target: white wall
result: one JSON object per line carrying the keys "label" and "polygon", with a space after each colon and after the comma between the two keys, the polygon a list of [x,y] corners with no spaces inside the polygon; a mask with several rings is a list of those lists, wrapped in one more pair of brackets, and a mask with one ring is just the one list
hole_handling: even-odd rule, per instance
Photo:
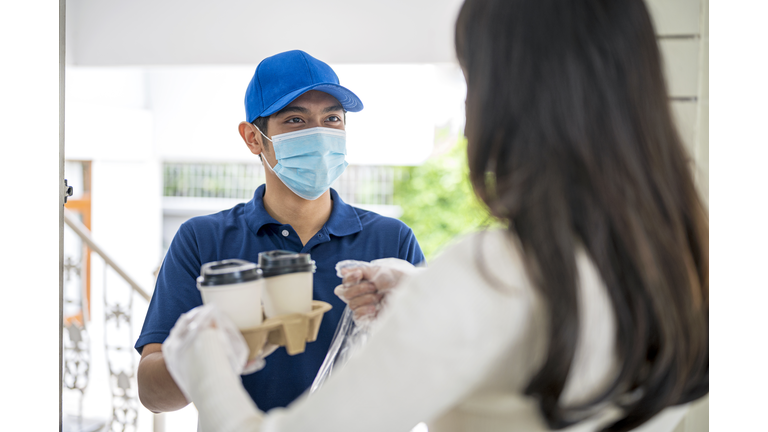
{"label": "white wall", "polygon": [[[87,69],[69,67],[67,71],[67,103],[66,132],[67,160],[92,160],[92,229],[94,240],[102,247],[133,277],[146,289],[151,290],[153,278],[152,272],[159,262],[161,215],[159,208],[161,189],[161,171],[154,146],[154,125],[152,112],[147,108],[145,71],[138,69]],[[74,184],[75,189],[83,186]]]}
{"label": "white wall", "polygon": [[132,1],[112,0],[69,0],[73,30],[73,64],[106,66],[127,65],[252,64],[257,60],[279,52],[295,49],[303,49],[330,63],[441,63],[453,61],[453,24],[462,0],[392,0],[386,1],[364,0],[329,0],[321,2],[314,0],[296,0],[291,2],[256,0],[190,1],[182,0],[136,0]]}
{"label": "white wall", "polygon": [[2,56],[0,80],[0,144],[2,151],[0,166],[4,183],[2,198],[2,247],[0,251],[0,261],[3,265],[3,303],[0,323],[3,350],[0,362],[3,378],[0,388],[0,427],[4,430],[57,430],[59,421],[59,332],[60,328],[59,299],[60,275],[59,234],[62,188],[60,174],[59,45],[59,2],[50,0],[35,2],[0,2],[0,52]]}

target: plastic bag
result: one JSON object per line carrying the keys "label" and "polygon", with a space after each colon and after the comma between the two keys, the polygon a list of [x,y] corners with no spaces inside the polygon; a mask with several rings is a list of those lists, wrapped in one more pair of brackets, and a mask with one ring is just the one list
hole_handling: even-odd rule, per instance
{"label": "plastic bag", "polygon": [[352,350],[365,344],[368,331],[367,326],[364,328],[355,324],[352,314],[352,310],[347,306],[344,310],[342,317],[338,325],[327,354],[310,388],[310,394],[315,392],[335,370],[341,369],[350,355]]}
{"label": "plastic bag", "polygon": [[[310,388],[310,394],[314,393],[334,371],[340,369],[346,362],[352,350],[356,347],[363,346],[366,340],[369,326],[365,323],[356,324],[353,318],[353,313],[349,306],[346,306],[338,325],[327,354]],[[337,276],[343,278],[341,270],[345,268],[370,265],[368,263],[348,260],[337,263],[336,268]]]}

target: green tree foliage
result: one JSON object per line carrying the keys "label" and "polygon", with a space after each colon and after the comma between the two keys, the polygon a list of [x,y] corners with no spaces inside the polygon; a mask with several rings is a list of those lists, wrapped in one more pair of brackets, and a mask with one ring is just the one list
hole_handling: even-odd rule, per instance
{"label": "green tree foliage", "polygon": [[421,166],[403,167],[403,174],[395,184],[394,197],[395,203],[403,209],[400,219],[412,229],[428,261],[434,258],[456,236],[478,230],[495,224],[485,205],[476,198],[469,181],[466,151],[466,140],[462,137],[450,151],[436,157],[431,158]]}

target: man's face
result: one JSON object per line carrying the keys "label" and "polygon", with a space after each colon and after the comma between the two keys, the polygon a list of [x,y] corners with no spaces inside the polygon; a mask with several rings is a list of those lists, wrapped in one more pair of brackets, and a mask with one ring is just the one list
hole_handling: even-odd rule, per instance
{"label": "man's face", "polygon": [[[320,91],[310,90],[297,98],[280,111],[270,116],[267,125],[267,130],[270,138],[276,135],[317,127],[323,127],[345,130],[344,117],[344,109],[335,97]],[[276,162],[273,149],[269,146],[264,152],[272,166]]]}

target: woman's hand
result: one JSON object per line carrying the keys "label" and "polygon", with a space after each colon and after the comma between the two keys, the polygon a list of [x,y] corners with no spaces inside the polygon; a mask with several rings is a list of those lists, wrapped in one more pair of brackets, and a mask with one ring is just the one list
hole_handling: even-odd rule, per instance
{"label": "woman's hand", "polygon": [[172,329],[169,336],[162,345],[162,350],[167,369],[187,399],[191,401],[190,392],[194,382],[206,371],[200,370],[202,363],[196,360],[206,357],[212,351],[224,353],[229,366],[236,375],[243,373],[248,357],[249,349],[242,335],[234,323],[213,305],[205,305],[193,309],[186,313],[181,315]]}
{"label": "woman's hand", "polygon": [[388,293],[399,284],[405,277],[420,271],[407,261],[395,258],[387,258],[366,262],[350,260],[339,262],[336,267],[338,276],[342,278],[342,284],[335,288],[334,293],[348,304],[353,313],[355,324],[370,323],[377,315],[383,304]]}

